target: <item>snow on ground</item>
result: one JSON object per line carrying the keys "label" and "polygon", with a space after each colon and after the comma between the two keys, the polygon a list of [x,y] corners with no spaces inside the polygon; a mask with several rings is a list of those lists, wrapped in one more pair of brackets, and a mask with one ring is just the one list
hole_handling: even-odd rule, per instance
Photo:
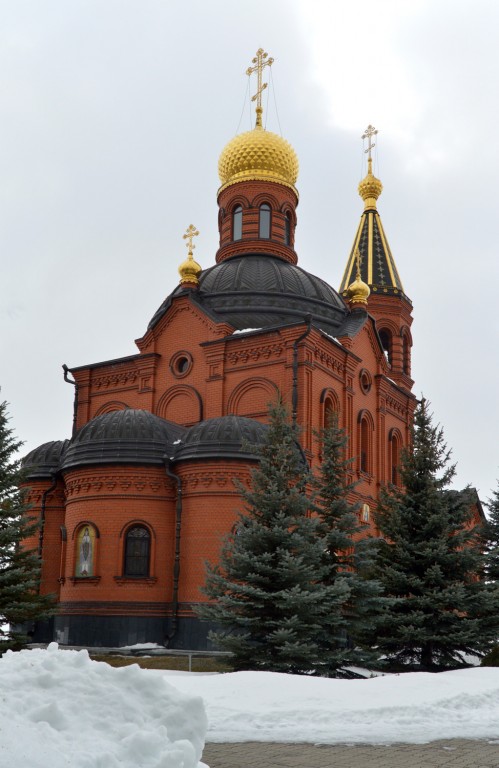
{"label": "snow on ground", "polygon": [[247,672],[222,674],[143,670],[136,665],[116,669],[89,659],[86,651],[59,650],[55,643],[46,650],[37,649],[5,654],[0,660],[0,766],[24,768],[202,768],[200,761],[206,733],[206,717],[200,695],[204,700],[208,717],[207,742],[259,741],[366,744],[416,743],[455,738],[485,739],[499,743],[499,668],[479,668],[435,674],[419,673],[380,676],[364,680],[335,680],[261,672]]}
{"label": "snow on ground", "polygon": [[499,739],[499,668],[476,668],[435,674],[415,673],[382,676],[364,680],[336,680],[262,672],[246,672],[212,675],[150,671],[155,675],[163,675],[180,690],[201,695],[205,701],[209,721],[207,742],[265,741],[325,743],[358,743],[387,744],[399,742],[422,743],[444,738]]}
{"label": "snow on ground", "polygon": [[202,700],[194,693],[180,693],[165,679],[153,675],[135,665],[116,669],[90,659],[86,651],[59,650],[53,642],[47,649],[24,650],[18,653],[8,652],[0,658],[0,766],[26,768],[201,768],[200,760],[206,732],[206,716]]}

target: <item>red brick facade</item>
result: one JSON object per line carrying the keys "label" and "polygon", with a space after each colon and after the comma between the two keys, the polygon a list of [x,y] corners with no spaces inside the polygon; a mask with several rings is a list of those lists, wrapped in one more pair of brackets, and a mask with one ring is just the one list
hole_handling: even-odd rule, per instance
{"label": "red brick facade", "polygon": [[[271,287],[237,285],[236,311],[240,311],[247,295],[250,315],[257,294],[266,292],[253,327],[259,329],[236,333],[232,315],[221,313],[234,292],[221,290],[220,313],[207,309],[201,284],[175,290],[145,335],[137,341],[138,355],[70,370],[75,386],[75,435],[93,420],[128,409],[144,411],[188,429],[206,421],[232,415],[265,422],[268,404],[280,394],[291,410],[294,402],[304,452],[313,467],[318,460],[314,431],[323,425],[327,409],[334,409],[348,435],[353,479],[357,481],[356,498],[364,505],[362,515],[371,522],[369,513],[376,505],[382,483],[397,481],[397,465],[402,447],[407,443],[416,398],[411,393],[411,306],[405,296],[371,294],[367,308],[351,308],[339,300],[342,319],[334,338],[313,314],[319,301],[301,293],[298,299],[312,308],[291,322],[262,321],[274,310]],[[43,591],[57,594],[60,609],[52,627],[41,629],[63,643],[94,645],[113,645],[147,641],[166,642],[175,647],[204,647],[207,629],[200,627],[190,606],[205,599],[201,591],[206,561],[216,562],[222,540],[231,529],[242,504],[236,483],[249,484],[253,460],[218,456],[215,446],[210,457],[142,464],[139,454],[125,465],[117,457],[64,466],[64,459],[41,479],[33,470],[30,491],[34,511],[43,521]],[[217,270],[230,261],[262,257],[293,270],[298,259],[293,247],[298,197],[291,186],[270,181],[247,180],[227,186],[219,194],[220,247],[216,255]],[[136,569],[142,568],[140,557],[147,558],[146,572],[127,576],[125,561],[129,531],[138,531]],[[89,575],[77,575],[78,561],[87,557],[91,565]],[[265,221],[269,237],[261,237],[261,205],[269,206]],[[234,211],[241,206],[241,232],[234,231]],[[81,532],[88,528],[86,556]]]}

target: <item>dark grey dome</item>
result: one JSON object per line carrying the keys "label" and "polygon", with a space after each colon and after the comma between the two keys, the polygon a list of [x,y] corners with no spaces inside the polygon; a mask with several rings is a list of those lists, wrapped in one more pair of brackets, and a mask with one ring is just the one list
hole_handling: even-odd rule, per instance
{"label": "dark grey dome", "polygon": [[[341,296],[324,281],[300,268],[274,256],[263,254],[247,254],[228,259],[202,272],[199,278],[199,289],[189,293],[193,300],[218,321],[228,321],[235,329],[260,328],[303,322],[305,315],[312,315],[313,323],[330,334],[336,335],[349,313]],[[182,289],[177,289],[160,307],[149,324],[149,328],[153,327],[168,309],[172,299]]]}
{"label": "dark grey dome", "polygon": [[143,410],[127,409],[104,414],[94,418],[81,428],[69,444],[62,465],[63,470],[86,465],[109,464],[161,465],[165,454],[171,455],[173,451],[173,444],[185,434],[185,428]]}
{"label": "dark grey dome", "polygon": [[70,441],[66,439],[62,441],[53,441],[45,443],[33,450],[24,457],[22,461],[22,466],[27,472],[27,479],[44,479],[51,478],[60,467],[62,459]]}
{"label": "dark grey dome", "polygon": [[190,428],[186,436],[178,446],[175,455],[175,461],[194,459],[221,458],[226,459],[231,458],[247,460],[258,460],[258,454],[254,447],[262,443],[268,430],[267,425],[246,417],[231,415],[208,419],[197,424]]}

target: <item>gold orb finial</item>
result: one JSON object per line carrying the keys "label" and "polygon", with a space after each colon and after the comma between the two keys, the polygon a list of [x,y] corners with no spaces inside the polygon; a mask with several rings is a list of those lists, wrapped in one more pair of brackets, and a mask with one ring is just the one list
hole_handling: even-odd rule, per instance
{"label": "gold orb finial", "polygon": [[356,247],[355,256],[357,266],[355,279],[349,286],[346,292],[347,297],[351,305],[367,305],[367,301],[370,294],[370,287],[361,279],[360,262],[360,251]]}
{"label": "gold orb finial", "polygon": [[383,187],[381,181],[374,176],[372,172],[372,149],[376,146],[372,141],[373,136],[378,135],[378,130],[369,124],[361,138],[363,140],[368,139],[368,145],[364,152],[368,154],[368,172],[365,178],[359,184],[358,191],[365,203],[365,208],[376,208],[376,202],[382,191]]}
{"label": "gold orb finial", "polygon": [[180,285],[185,284],[198,285],[199,281],[198,277],[202,270],[201,266],[193,259],[193,250],[196,248],[192,241],[194,237],[199,235],[199,231],[191,223],[182,238],[187,240],[186,246],[188,249],[188,258],[180,265],[178,269],[180,276]]}

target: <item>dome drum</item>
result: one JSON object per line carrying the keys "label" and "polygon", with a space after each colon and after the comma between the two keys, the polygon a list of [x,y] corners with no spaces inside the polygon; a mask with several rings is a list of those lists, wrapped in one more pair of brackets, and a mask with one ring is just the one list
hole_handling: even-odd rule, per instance
{"label": "dome drum", "polygon": [[[275,255],[293,264],[297,264],[297,257],[294,247],[294,235],[296,224],[296,206],[298,201],[295,192],[285,186],[276,186],[269,193],[269,185],[261,181],[245,182],[225,188],[219,195],[218,201],[220,206],[219,225],[220,247],[216,255],[216,263],[237,254],[246,253],[250,249]],[[260,215],[261,207],[267,205],[270,209],[270,230],[268,236],[260,236]],[[241,229],[239,239],[234,234],[234,211],[240,207],[241,211]]]}

